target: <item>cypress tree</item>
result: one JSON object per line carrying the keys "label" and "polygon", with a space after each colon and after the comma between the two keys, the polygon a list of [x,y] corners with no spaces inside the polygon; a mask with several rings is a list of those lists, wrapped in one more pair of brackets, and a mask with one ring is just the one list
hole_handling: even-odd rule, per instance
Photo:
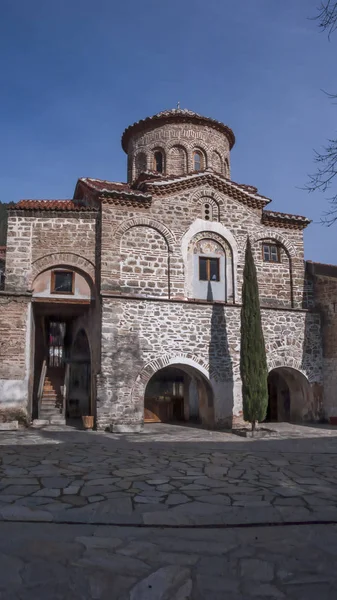
{"label": "cypress tree", "polygon": [[262,328],[258,286],[256,270],[249,237],[248,237],[245,256],[245,263],[243,277],[241,321],[241,335],[240,368],[242,383],[243,413],[245,421],[251,422],[253,434],[254,433],[256,421],[262,422],[266,417],[268,402],[268,391],[267,380],[268,372],[267,367],[265,346]]}

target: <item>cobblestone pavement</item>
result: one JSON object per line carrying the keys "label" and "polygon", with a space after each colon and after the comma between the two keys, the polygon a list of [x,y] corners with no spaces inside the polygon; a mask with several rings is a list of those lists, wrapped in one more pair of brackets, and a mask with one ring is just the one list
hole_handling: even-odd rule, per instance
{"label": "cobblestone pavement", "polygon": [[0,433],[0,600],[221,600],[246,600],[250,598],[304,600],[337,598],[336,558],[337,552],[337,429],[317,427],[278,426],[275,438],[257,440],[245,439],[229,434],[175,426],[148,426],[142,435],[116,435],[59,428]]}
{"label": "cobblestone pavement", "polygon": [[278,439],[248,440],[226,433],[203,431],[199,429],[157,425],[147,428],[144,435],[119,436],[102,433],[47,429],[0,433],[0,454],[2,458],[0,486],[0,520],[8,520],[136,525],[200,526],[263,523],[284,523],[337,521],[337,430],[301,427],[293,439],[285,439],[283,431]]}
{"label": "cobblestone pavement", "polygon": [[226,529],[169,529],[28,523],[0,523],[0,600],[247,600],[256,598],[267,600],[334,600],[337,596],[337,582],[335,571],[337,552],[337,526],[315,525]]}

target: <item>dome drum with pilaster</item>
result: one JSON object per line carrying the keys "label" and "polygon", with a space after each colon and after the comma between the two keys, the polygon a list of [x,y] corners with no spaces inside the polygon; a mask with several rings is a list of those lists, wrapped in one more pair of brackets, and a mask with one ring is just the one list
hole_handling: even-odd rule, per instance
{"label": "dome drum with pilaster", "polygon": [[221,122],[200,115],[192,111],[185,109],[176,108],[171,110],[164,111],[140,121],[128,127],[122,135],[122,146],[128,157],[128,182],[135,181],[143,171],[152,171],[165,175],[184,175],[209,168],[229,178],[230,174],[230,152],[236,140],[231,129]]}

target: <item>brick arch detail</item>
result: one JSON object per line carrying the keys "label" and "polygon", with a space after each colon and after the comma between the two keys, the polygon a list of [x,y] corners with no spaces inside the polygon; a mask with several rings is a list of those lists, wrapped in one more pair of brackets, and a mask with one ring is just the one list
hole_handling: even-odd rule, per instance
{"label": "brick arch detail", "polygon": [[209,363],[200,359],[191,353],[180,353],[179,355],[173,356],[169,354],[159,357],[146,364],[138,375],[136,380],[136,384],[140,382],[146,386],[153,375],[158,371],[166,367],[180,364],[194,368],[200,373],[204,375],[207,380],[213,378],[209,371]]}
{"label": "brick arch detail", "polygon": [[165,240],[168,247],[169,252],[173,252],[174,247],[176,242],[174,234],[165,226],[161,222],[145,217],[139,217],[125,221],[118,227],[114,231],[112,235],[115,241],[115,244],[119,247],[122,237],[130,228],[138,226],[146,226],[156,230],[161,233]]}
{"label": "brick arch detail", "polygon": [[[167,173],[174,174],[185,175],[188,169],[188,161],[189,147],[177,140],[173,140],[167,144]],[[180,166],[181,173],[178,173],[177,170],[172,169],[172,149],[178,149],[182,151],[183,155],[183,162]]]}
{"label": "brick arch detail", "polygon": [[168,153],[173,147],[176,147],[183,148],[187,155],[192,145],[192,141],[191,141],[187,139],[182,140],[178,138],[174,138],[170,140],[165,144],[165,147]]}
{"label": "brick arch detail", "polygon": [[[211,165],[214,170],[223,174],[224,172],[224,158],[219,151],[218,148],[211,147],[210,150]],[[214,156],[215,154],[218,158],[220,162],[220,171],[216,170],[214,166]]]}
{"label": "brick arch detail", "polygon": [[317,378],[313,372],[313,370],[304,366],[302,359],[298,356],[299,350],[297,341],[294,339],[290,339],[282,346],[278,346],[276,342],[266,344],[266,348],[268,372],[269,374],[274,368],[289,367],[299,372],[311,383],[315,382]]}
{"label": "brick arch detail", "polygon": [[204,146],[199,144],[194,141],[194,144],[190,146],[191,154],[191,160],[192,170],[194,170],[194,154],[195,152],[199,152],[203,155],[204,161],[203,170],[209,167],[210,159],[208,152],[205,148]]}
{"label": "brick arch detail", "polygon": [[37,259],[32,263],[32,267],[29,279],[29,284],[32,285],[36,277],[42,272],[54,267],[62,265],[76,268],[86,273],[91,278],[94,283],[95,279],[95,266],[92,262],[85,258],[76,254],[68,252],[60,252],[47,255]]}
{"label": "brick arch detail", "polygon": [[291,258],[296,258],[296,252],[294,246],[281,234],[277,232],[268,229],[262,230],[249,237],[252,245],[253,245],[259,241],[271,239],[277,241],[286,249],[288,253]]}
{"label": "brick arch detail", "polygon": [[209,199],[216,208],[218,217],[217,221],[221,221],[221,211],[220,207],[221,205],[222,199],[221,195],[213,190],[214,189],[209,187],[205,187],[197,191],[191,198],[191,202],[195,202],[196,204],[200,205],[200,215],[201,213],[201,206],[205,199]]}
{"label": "brick arch detail", "polygon": [[212,383],[215,381],[209,371],[209,366],[207,362],[202,360],[194,355],[189,353],[182,353],[177,355],[164,355],[152,360],[145,365],[136,378],[129,397],[130,405],[136,407],[134,412],[141,421],[143,418],[145,394],[147,385],[153,375],[163,368],[170,366],[177,366],[186,367],[186,372],[190,369],[195,369],[196,375],[203,376],[203,380],[208,382],[212,396],[212,400],[214,404],[215,392]]}
{"label": "brick arch detail", "polygon": [[215,200],[215,201],[219,203],[223,200],[221,194],[216,191],[211,187],[206,186],[201,188],[197,191],[191,196],[191,200],[194,201],[198,202],[199,201],[206,196],[211,198]]}

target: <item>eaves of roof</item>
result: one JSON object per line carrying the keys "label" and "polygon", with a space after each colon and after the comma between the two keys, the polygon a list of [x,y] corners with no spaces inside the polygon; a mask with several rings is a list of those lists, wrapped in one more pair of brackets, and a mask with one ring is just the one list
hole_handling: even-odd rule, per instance
{"label": "eaves of roof", "polygon": [[14,206],[9,209],[9,212],[14,211],[22,210],[29,211],[54,211],[77,212],[90,212],[96,209],[72,200],[30,200],[21,200]]}
{"label": "eaves of roof", "polygon": [[141,131],[157,125],[175,122],[192,122],[203,125],[210,126],[219,131],[225,134],[228,139],[231,149],[235,143],[235,137],[233,131],[225,124],[212,118],[203,116],[190,110],[177,108],[177,109],[166,110],[147,118],[141,120],[127,127],[123,132],[121,141],[123,150],[127,153],[128,143],[131,136]]}
{"label": "eaves of roof", "polygon": [[229,195],[235,199],[244,203],[250,207],[262,209],[272,201],[257,192],[257,188],[250,186],[238,184],[226,178],[222,175],[207,168],[207,170],[198,172],[193,172],[187,175],[181,176],[169,176],[158,179],[148,179],[140,184],[140,188],[148,191],[155,195],[163,196],[168,193],[182,191],[200,185],[201,183],[209,185],[220,191]]}
{"label": "eaves of roof", "polygon": [[281,227],[291,229],[303,229],[307,227],[311,222],[311,220],[303,216],[266,210],[262,214],[262,223],[271,227]]}
{"label": "eaves of roof", "polygon": [[76,189],[78,189],[78,185],[81,184],[96,196],[101,197],[105,196],[118,197],[118,196],[125,197],[130,197],[138,199],[144,199],[148,200],[152,197],[150,195],[142,191],[132,188],[129,184],[120,182],[111,182],[106,180],[102,180],[90,178],[80,178],[78,182]]}

